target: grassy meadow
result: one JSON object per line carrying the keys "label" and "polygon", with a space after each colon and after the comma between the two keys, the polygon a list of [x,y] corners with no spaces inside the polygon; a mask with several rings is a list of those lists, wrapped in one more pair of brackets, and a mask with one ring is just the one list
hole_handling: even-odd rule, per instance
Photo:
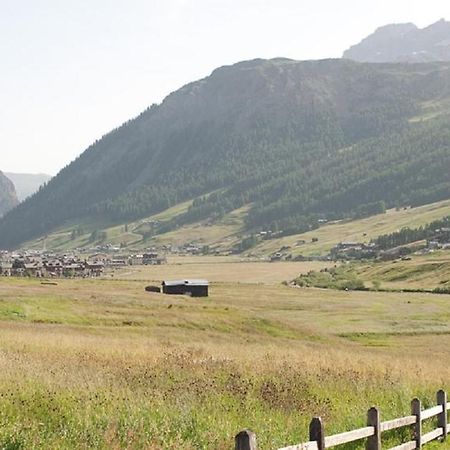
{"label": "grassy meadow", "polygon": [[333,262],[276,262],[272,263],[242,259],[237,256],[230,256],[224,257],[214,256],[191,257],[187,256],[168,256],[169,265],[140,266],[119,270],[114,273],[114,277],[122,279],[151,280],[159,281],[164,279],[205,278],[213,282],[267,284],[277,284],[294,278],[300,273],[305,273],[313,270],[317,271],[327,267],[335,266]]}
{"label": "grassy meadow", "polygon": [[[58,286],[43,285],[36,279],[0,279],[0,449],[171,449],[184,450],[203,449],[232,450],[234,434],[245,427],[256,431],[261,450],[274,449],[306,440],[309,422],[313,415],[323,416],[328,432],[346,431],[365,424],[365,414],[370,405],[380,406],[384,420],[409,413],[409,402],[415,395],[423,399],[425,407],[433,404],[435,393],[439,388],[450,389],[450,295],[339,291],[295,288],[280,283],[312,268],[302,263],[244,263],[237,260],[206,259],[177,260],[166,266],[142,268],[130,273],[124,270],[110,279],[84,280],[58,280]],[[209,298],[203,299],[147,293],[143,287],[163,278],[198,276],[202,267],[204,277],[212,279]],[[409,437],[406,431],[388,438],[392,446]],[[449,448],[444,444],[431,444],[427,448]]]}

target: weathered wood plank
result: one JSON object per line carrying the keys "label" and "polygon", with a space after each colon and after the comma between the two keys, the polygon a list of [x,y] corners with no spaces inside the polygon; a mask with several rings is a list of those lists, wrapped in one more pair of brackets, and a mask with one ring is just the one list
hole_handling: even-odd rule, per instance
{"label": "weathered wood plank", "polygon": [[421,406],[421,402],[420,400],[416,398],[411,402],[411,406],[412,414],[416,416],[416,421],[414,425],[414,437],[416,445],[415,448],[420,449],[422,448],[422,429]]}
{"label": "weathered wood plank", "polygon": [[404,417],[387,421],[381,423],[380,427],[382,432],[400,428],[405,426],[412,425],[416,423],[416,416],[407,416],[405,417]]}
{"label": "weathered wood plank", "polygon": [[316,441],[318,450],[325,450],[325,432],[323,423],[321,417],[316,417],[311,420],[309,431],[309,437],[310,441]]}
{"label": "weathered wood plank", "polygon": [[422,436],[422,444],[425,444],[434,440],[440,437],[443,433],[441,428],[439,428],[423,435]]}
{"label": "weathered wood plank", "polygon": [[374,428],[374,434],[368,438],[366,448],[368,450],[381,450],[381,442],[380,413],[378,409],[373,407],[368,410],[367,417],[367,425]]}
{"label": "weathered wood plank", "polygon": [[256,434],[249,430],[243,430],[235,436],[235,450],[257,450],[257,447]]}
{"label": "weathered wood plank", "polygon": [[443,410],[442,405],[439,405],[423,411],[422,411],[421,415],[421,419],[424,420],[434,417],[442,413]]}
{"label": "weathered wood plank", "polygon": [[409,442],[401,444],[397,446],[391,448],[388,450],[415,450],[416,448],[416,442],[414,441],[409,441]]}
{"label": "weathered wood plank", "polygon": [[376,429],[372,426],[362,428],[355,430],[334,435],[325,437],[325,448],[329,448],[335,446],[340,445],[351,442],[366,438],[374,435]]}
{"label": "weathered wood plank", "polygon": [[438,427],[442,429],[443,435],[443,441],[446,441],[448,420],[446,407],[447,403],[447,394],[444,390],[439,390],[437,393],[437,402],[442,408],[442,412],[439,414],[438,419]]}
{"label": "weathered wood plank", "polygon": [[309,441],[311,442],[307,442],[300,444],[294,445],[278,449],[279,450],[318,450],[317,442],[313,441]]}

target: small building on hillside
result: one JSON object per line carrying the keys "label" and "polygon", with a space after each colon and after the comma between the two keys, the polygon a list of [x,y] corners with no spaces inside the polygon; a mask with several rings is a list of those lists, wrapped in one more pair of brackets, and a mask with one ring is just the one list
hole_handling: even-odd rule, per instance
{"label": "small building on hillside", "polygon": [[272,254],[270,257],[270,262],[282,261],[283,257],[283,254],[280,252],[279,252]]}
{"label": "small building on hillside", "polygon": [[166,294],[189,295],[193,297],[207,297],[209,284],[207,280],[194,280],[167,280],[162,282],[162,292]]}

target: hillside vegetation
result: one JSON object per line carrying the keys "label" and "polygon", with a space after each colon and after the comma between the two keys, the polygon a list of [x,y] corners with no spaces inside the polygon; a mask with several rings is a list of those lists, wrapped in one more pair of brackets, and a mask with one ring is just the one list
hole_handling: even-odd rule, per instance
{"label": "hillside vegetation", "polygon": [[250,205],[244,219],[244,227],[247,232],[267,229],[292,234],[317,228],[319,220],[369,216],[395,206],[418,205],[449,198],[450,134],[448,111],[450,65],[445,63],[397,65],[364,64],[343,60],[331,60],[299,62],[285,59],[249,61],[215,70],[209,77],[186,86],[168,96],[161,105],[154,105],[134,119],[100,139],[55,177],[43,188],[0,221],[0,247],[13,247],[70,222],[95,221],[125,223],[160,212],[174,205],[191,200],[189,208],[153,232],[160,234],[200,220],[218,220],[231,211]]}
{"label": "hillside vegetation", "polygon": [[349,269],[348,272],[357,277],[365,283],[366,287],[378,289],[393,290],[424,290],[445,293],[450,293],[450,252],[446,251],[434,252],[427,255],[415,255],[405,260],[388,261],[369,264],[365,263],[352,265]]}
{"label": "hillside vegetation", "polygon": [[[242,208],[226,214],[212,223],[205,221],[194,222],[164,233],[154,235],[148,232],[149,228],[148,223],[156,220],[163,222],[172,220],[186,211],[193,202],[183,202],[161,213],[123,225],[115,225],[99,222],[74,223],[61,228],[41,238],[25,243],[23,248],[67,250],[98,245],[125,245],[128,250],[143,249],[156,245],[172,244],[176,246],[192,242],[206,246],[212,251],[227,253],[237,247],[245,234],[245,216],[249,207]],[[342,220],[321,225],[320,228],[303,233],[263,240],[259,238],[254,247],[249,248],[243,255],[266,256],[277,252],[284,248],[283,252],[295,256],[322,256],[327,254],[333,246],[343,241],[363,242],[368,243],[382,235],[394,233],[406,227],[423,227],[450,214],[450,200],[447,200],[413,208],[390,209],[383,213],[364,218]],[[94,230],[100,230],[105,234],[94,242],[91,237]]]}

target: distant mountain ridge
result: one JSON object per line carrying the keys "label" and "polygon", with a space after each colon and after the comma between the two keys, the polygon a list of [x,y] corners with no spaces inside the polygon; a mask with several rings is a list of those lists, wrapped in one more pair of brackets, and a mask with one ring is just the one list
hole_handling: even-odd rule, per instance
{"label": "distant mountain ridge", "polygon": [[441,18],[441,20],[422,29],[411,23],[401,24],[391,24],[378,28],[375,32],[364,39],[358,44],[351,47],[343,53],[343,58],[351,59],[356,61],[363,62],[385,63],[386,62],[420,62],[443,61],[450,61],[450,23]]}
{"label": "distant mountain ridge", "polygon": [[18,201],[14,185],[10,179],[5,176],[3,172],[0,171],[0,217],[7,212],[13,208],[18,204]]}
{"label": "distant mountain ridge", "polygon": [[10,173],[8,172],[4,174],[14,183],[17,195],[19,201],[23,201],[28,197],[33,194],[45,183],[51,179],[51,176],[46,174],[37,174],[15,173]]}
{"label": "distant mountain ridge", "polygon": [[344,59],[313,61],[300,61],[278,58],[271,60],[252,60],[216,69],[210,76],[185,86],[170,95],[159,105],[154,105],[96,142],[41,189],[0,220],[0,248],[10,248],[45,234],[65,224],[90,219],[112,223],[124,223],[162,211],[181,202],[191,201],[189,209],[148,232],[159,233],[201,220],[213,221],[246,204],[245,233],[270,230],[291,234],[316,228],[320,221],[374,214],[386,207],[421,204],[450,198],[450,126],[450,63],[406,64],[364,64]]}

